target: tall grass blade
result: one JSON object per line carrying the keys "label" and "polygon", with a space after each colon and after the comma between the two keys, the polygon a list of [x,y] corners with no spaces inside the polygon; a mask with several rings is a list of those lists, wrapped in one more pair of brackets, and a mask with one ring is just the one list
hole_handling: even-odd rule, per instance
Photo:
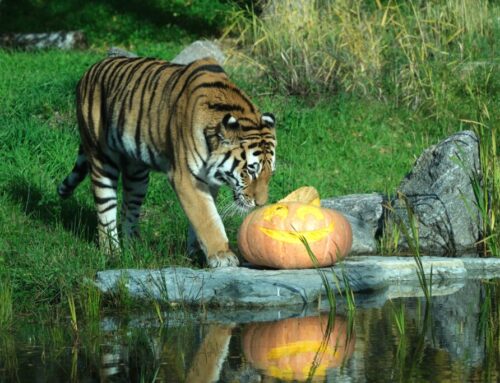
{"label": "tall grass blade", "polygon": [[426,303],[430,305],[432,297],[432,280],[433,268],[431,264],[429,283],[427,280],[424,267],[421,258],[418,225],[417,219],[412,209],[408,200],[404,195],[400,194],[399,198],[403,200],[406,208],[408,223],[410,230],[400,217],[397,217],[399,227],[406,239],[416,264],[418,280],[425,297]]}
{"label": "tall grass blade", "polygon": [[11,282],[7,279],[2,278],[0,281],[0,329],[4,329],[10,327],[13,322],[13,288]]}
{"label": "tall grass blade", "polygon": [[298,237],[306,249],[307,252],[315,268],[318,272],[321,278],[324,287],[326,292],[326,295],[331,311],[336,312],[336,300],[335,295],[326,275],[324,271],[321,269],[317,258],[311,249],[308,242],[306,238],[302,236]]}
{"label": "tall grass blade", "polygon": [[78,327],[77,314],[75,301],[74,297],[72,293],[67,294],[67,300],[70,316],[71,325],[74,332],[77,333],[78,331]]}

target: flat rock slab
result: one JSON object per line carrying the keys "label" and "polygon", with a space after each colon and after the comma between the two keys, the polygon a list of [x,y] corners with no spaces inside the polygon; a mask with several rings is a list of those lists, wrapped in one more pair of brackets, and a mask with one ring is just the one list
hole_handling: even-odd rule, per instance
{"label": "flat rock slab", "polygon": [[[175,304],[219,306],[226,307],[253,307],[303,305],[320,300],[326,296],[324,282],[327,280],[334,292],[345,291],[344,275],[352,290],[363,294],[393,286],[414,286],[413,293],[405,292],[406,296],[419,294],[418,277],[415,260],[410,257],[359,256],[350,258],[331,268],[296,270],[266,270],[238,267],[215,269],[196,269],[173,267],[157,270],[144,270],[130,269],[101,271],[97,273],[95,283],[102,293],[112,295],[126,290],[132,299],[153,300]],[[500,277],[500,258],[462,258],[422,257],[422,265],[428,278],[432,267],[433,283],[437,286],[446,281],[473,278],[489,278]]]}

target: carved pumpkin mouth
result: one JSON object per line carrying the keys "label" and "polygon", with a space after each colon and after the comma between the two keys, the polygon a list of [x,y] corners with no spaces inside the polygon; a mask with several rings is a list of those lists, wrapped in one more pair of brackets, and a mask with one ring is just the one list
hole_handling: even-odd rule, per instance
{"label": "carved pumpkin mouth", "polygon": [[315,230],[307,231],[292,231],[271,229],[263,227],[259,227],[258,229],[268,236],[276,240],[282,241],[287,243],[298,244],[302,243],[301,238],[305,239],[308,243],[312,243],[320,240],[324,238],[334,231],[334,227],[333,222],[327,227]]}

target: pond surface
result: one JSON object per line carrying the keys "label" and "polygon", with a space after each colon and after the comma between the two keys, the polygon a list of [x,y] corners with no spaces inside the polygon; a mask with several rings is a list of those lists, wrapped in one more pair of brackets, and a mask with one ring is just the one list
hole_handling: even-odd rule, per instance
{"label": "pond surface", "polygon": [[[78,332],[73,331],[71,325],[52,327],[34,324],[18,324],[12,332],[0,334],[0,382],[248,382],[314,381],[320,382],[497,382],[500,378],[500,349],[499,324],[500,281],[465,281],[449,294],[437,290],[429,307],[423,298],[397,298],[383,302],[361,295],[356,295],[356,311],[349,313],[346,304],[339,299],[336,311],[319,312],[313,308],[298,308],[294,311],[275,309],[262,314],[275,320],[250,322],[240,318],[246,314],[234,311],[193,313],[182,310],[164,313],[161,319],[153,310],[136,314],[108,316],[93,324],[80,324]],[[251,318],[258,310],[246,310]]]}

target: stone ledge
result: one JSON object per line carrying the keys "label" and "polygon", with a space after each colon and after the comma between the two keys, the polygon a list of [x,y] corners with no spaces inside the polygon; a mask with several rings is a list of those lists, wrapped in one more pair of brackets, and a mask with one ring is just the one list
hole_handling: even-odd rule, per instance
{"label": "stone ledge", "polygon": [[[333,290],[337,292],[337,285],[344,291],[343,274],[344,272],[353,291],[364,294],[390,287],[394,298],[400,291],[405,296],[418,296],[420,291],[415,260],[410,257],[359,256],[349,258],[332,268],[297,270],[266,270],[238,267],[215,269],[196,269],[172,267],[159,270],[110,270],[98,272],[95,283],[103,294],[113,294],[125,287],[133,299],[154,300],[175,304],[219,306],[224,307],[253,307],[303,305],[320,300],[326,294],[320,273],[326,277]],[[462,280],[469,278],[489,278],[500,277],[500,258],[462,258],[422,257],[422,264],[428,278],[432,266],[433,274],[433,283],[437,287],[445,281]]]}

